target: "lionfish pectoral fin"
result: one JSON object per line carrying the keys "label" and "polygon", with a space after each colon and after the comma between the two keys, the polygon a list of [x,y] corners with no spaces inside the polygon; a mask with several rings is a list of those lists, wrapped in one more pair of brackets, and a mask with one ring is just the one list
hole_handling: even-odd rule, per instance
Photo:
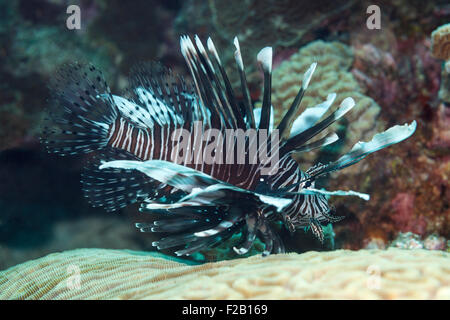
{"label": "lionfish pectoral fin", "polygon": [[230,208],[228,212],[221,222],[215,226],[214,227],[195,232],[194,235],[200,238],[207,237],[218,234],[230,228],[240,221],[244,218],[242,213],[239,209],[235,208]]}
{"label": "lionfish pectoral fin", "polygon": [[220,181],[208,175],[196,170],[180,165],[168,161],[160,160],[136,161],[118,160],[103,163],[100,167],[100,169],[110,168],[127,169],[132,169],[137,170],[145,174],[151,178],[181,190],[187,193],[191,193],[194,188],[205,188],[211,185],[220,183]]}
{"label": "lionfish pectoral fin", "polygon": [[197,240],[190,243],[186,245],[186,248],[178,250],[174,252],[177,256],[184,256],[182,255],[188,256],[203,249],[205,249],[212,246],[216,243],[223,240],[222,239],[222,238],[218,236],[218,237],[202,239]]}
{"label": "lionfish pectoral fin", "polygon": [[279,212],[293,201],[292,199],[284,198],[261,194],[234,186],[214,178],[197,170],[170,162],[161,160],[136,161],[124,160],[118,160],[103,163],[99,168],[102,169],[110,168],[127,169],[134,169],[142,172],[151,178],[183,191],[188,194],[177,202],[172,204],[166,204],[150,203],[145,206],[150,209],[164,209],[163,206],[170,207],[179,207],[193,205],[211,205],[219,202],[223,204],[230,198],[234,202],[234,198],[229,196],[231,192],[236,195],[240,194],[244,197],[249,197],[263,204],[273,206]]}
{"label": "lionfish pectoral fin", "polygon": [[277,212],[281,212],[287,206],[292,203],[293,199],[284,198],[265,195],[257,194],[258,198],[264,203],[268,205],[274,206],[276,208]]}
{"label": "lionfish pectoral fin", "polygon": [[134,155],[123,150],[118,149],[106,148],[103,152],[90,159],[85,167],[81,177],[82,188],[85,196],[94,207],[102,207],[108,211],[114,211],[140,200],[155,196],[158,191],[159,182],[149,178],[145,175],[139,172],[128,170],[121,170],[113,168],[102,170],[98,168],[102,162],[112,159],[138,159]]}
{"label": "lionfish pectoral fin", "polygon": [[141,232],[180,232],[190,228],[200,222],[201,219],[197,218],[180,217],[174,218],[154,221],[153,224],[147,223],[135,223],[136,228],[140,229]]}
{"label": "lionfish pectoral fin", "polygon": [[46,147],[48,151],[62,155],[71,155],[90,152],[104,148],[108,142],[110,128],[116,120],[118,113],[109,88],[101,72],[92,65],[87,65],[76,63],[71,63],[60,68],[49,86],[53,102],[47,113],[43,127],[41,141]]}
{"label": "lionfish pectoral fin", "polygon": [[243,216],[238,210],[232,210],[222,207],[221,214],[217,214],[218,207],[197,207],[193,206],[187,207],[182,207],[183,211],[179,212],[180,208],[175,206],[165,208],[170,213],[164,215],[164,219],[155,221],[154,220],[153,225],[146,223],[139,223],[135,225],[143,232],[161,232],[170,233],[170,235],[154,242],[153,245],[160,249],[165,249],[182,246],[184,247],[173,252],[179,256],[184,255],[188,255],[214,245],[231,237],[238,229]]}

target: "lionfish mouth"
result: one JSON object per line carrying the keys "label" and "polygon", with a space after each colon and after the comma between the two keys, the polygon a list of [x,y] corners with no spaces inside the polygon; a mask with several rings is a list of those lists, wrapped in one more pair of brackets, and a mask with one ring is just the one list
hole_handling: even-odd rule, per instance
{"label": "lionfish mouth", "polygon": [[[136,227],[145,232],[153,232],[161,236],[152,244],[161,250],[168,249],[179,255],[189,255],[220,243],[237,233],[242,233],[240,244],[232,249],[239,255],[247,253],[258,236],[265,244],[263,255],[285,252],[283,244],[273,225],[281,221],[287,230],[292,232],[297,228],[307,226],[320,241],[324,241],[323,223],[332,223],[340,220],[328,203],[328,196],[357,196],[369,201],[368,195],[352,191],[329,191],[315,188],[315,180],[321,176],[357,163],[371,153],[410,137],[416,129],[416,122],[394,127],[375,135],[369,142],[357,142],[347,154],[328,164],[318,164],[303,172],[291,155],[313,150],[335,142],[340,138],[334,133],[310,142],[316,136],[352,109],[356,102],[349,96],[329,116],[324,117],[336,98],[336,93],[330,93],[325,102],[307,108],[298,116],[300,104],[318,64],[313,63],[303,76],[301,89],[278,125],[274,127],[271,97],[272,47],[263,48],[256,57],[264,75],[262,108],[254,108],[250,96],[238,39],[234,39],[234,55],[241,84],[239,101],[232,86],[213,42],[209,37],[205,47],[197,36],[192,40],[187,36],[181,36],[181,51],[193,80],[189,83],[158,63],[141,64],[133,70],[127,97],[112,94],[100,71],[93,66],[75,63],[62,67],[52,81],[53,102],[50,107],[42,140],[48,151],[63,155],[93,153],[82,176],[83,190],[90,203],[110,211],[118,210],[132,203],[141,202],[140,212],[148,213],[153,221],[136,223]],[[244,156],[239,161],[238,151]],[[261,162],[261,154],[267,157]]]}

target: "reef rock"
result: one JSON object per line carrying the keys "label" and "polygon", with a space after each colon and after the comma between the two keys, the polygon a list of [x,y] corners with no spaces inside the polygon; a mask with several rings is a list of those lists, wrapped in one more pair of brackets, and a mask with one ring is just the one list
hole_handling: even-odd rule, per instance
{"label": "reef rock", "polygon": [[196,265],[190,265],[153,253],[97,249],[81,249],[53,254],[18,265],[0,273],[0,299],[450,299],[450,253],[439,251],[390,249],[386,250],[368,250],[354,251],[340,250],[329,252],[310,252],[302,254],[280,254],[267,257],[255,256],[248,258]]}
{"label": "reef rock", "polygon": [[450,23],[439,27],[431,34],[432,40],[432,52],[434,57],[439,59],[446,60],[450,60]]}
{"label": "reef rock", "polygon": [[345,3],[332,2],[325,0],[312,1],[298,0],[271,0],[267,1],[249,0],[244,1],[238,0],[217,1],[213,0],[208,1],[190,0],[184,1],[184,5],[177,19],[177,28],[180,33],[184,33],[188,30],[192,33],[198,33],[203,36],[211,35],[221,52],[221,59],[229,72],[231,82],[236,88],[240,88],[239,77],[236,68],[232,46],[232,40],[236,35],[240,42],[246,49],[241,52],[246,70],[247,78],[252,92],[256,92],[259,88],[261,78],[256,66],[256,56],[259,50],[266,46],[274,47],[276,56],[283,49],[300,46],[314,38],[314,31],[332,28],[334,24],[341,25],[344,17],[344,12],[354,10],[359,1],[350,0]]}
{"label": "reef rock", "polygon": [[450,94],[449,90],[450,82],[450,23],[441,26],[432,32],[431,39],[432,37],[432,54],[436,59],[440,59],[445,61],[445,65],[442,69],[441,78],[441,87],[439,93],[439,98],[445,102],[450,103]]}

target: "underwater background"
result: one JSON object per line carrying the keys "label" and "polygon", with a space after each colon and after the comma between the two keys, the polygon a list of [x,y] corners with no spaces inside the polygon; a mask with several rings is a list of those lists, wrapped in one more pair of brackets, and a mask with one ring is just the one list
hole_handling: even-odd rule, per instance
{"label": "underwater background", "polygon": [[[313,163],[333,160],[359,140],[366,141],[376,133],[398,123],[418,121],[417,131],[410,139],[370,156],[362,162],[320,181],[330,189],[355,190],[371,194],[370,201],[334,198],[330,201],[344,220],[326,228],[326,240],[324,246],[305,230],[297,230],[294,236],[281,234],[288,251],[300,252],[345,249],[382,249],[392,246],[405,249],[421,248],[448,251],[450,235],[450,27],[450,6],[447,1],[382,1],[226,0],[146,1],[92,0],[77,1],[59,0],[0,0],[0,270],[55,252],[81,248],[97,248],[154,251],[152,234],[140,233],[133,223],[140,218],[136,205],[111,213],[91,207],[82,194],[80,183],[83,156],[60,158],[47,153],[39,142],[40,128],[50,93],[47,86],[60,64],[74,61],[91,62],[103,71],[113,93],[126,89],[128,73],[136,62],[157,60],[189,78],[188,71],[179,49],[179,36],[183,34],[198,35],[204,39],[211,35],[219,49],[227,69],[235,69],[232,45],[233,36],[239,36],[252,98],[256,106],[261,100],[262,73],[257,69],[255,56],[262,47],[274,47],[273,99],[276,120],[289,107],[299,88],[302,75],[313,61],[319,62],[316,73],[303,103],[311,106],[323,101],[330,92],[337,92],[337,104],[350,95],[358,103],[347,119],[333,127],[346,136],[338,146],[297,159],[303,168]],[[237,258],[229,243],[191,257],[195,261],[211,261]],[[68,30],[66,8],[74,3],[81,8],[81,29]],[[376,4],[380,9],[380,28],[370,28],[368,6]],[[250,254],[261,252],[264,246],[260,243]],[[238,87],[238,78],[231,77],[232,84]]]}

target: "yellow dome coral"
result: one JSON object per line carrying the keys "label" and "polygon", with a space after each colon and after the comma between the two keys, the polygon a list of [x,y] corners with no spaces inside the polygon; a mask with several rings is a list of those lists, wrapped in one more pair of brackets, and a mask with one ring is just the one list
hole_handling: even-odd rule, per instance
{"label": "yellow dome coral", "polygon": [[0,273],[0,299],[450,299],[450,254],[440,251],[391,249],[385,250],[366,250],[356,251],[340,250],[328,252],[310,252],[302,254],[280,254],[267,257],[255,256],[244,259],[232,260],[193,266],[165,259],[159,254],[99,249],[82,249],[57,253],[13,267]]}

